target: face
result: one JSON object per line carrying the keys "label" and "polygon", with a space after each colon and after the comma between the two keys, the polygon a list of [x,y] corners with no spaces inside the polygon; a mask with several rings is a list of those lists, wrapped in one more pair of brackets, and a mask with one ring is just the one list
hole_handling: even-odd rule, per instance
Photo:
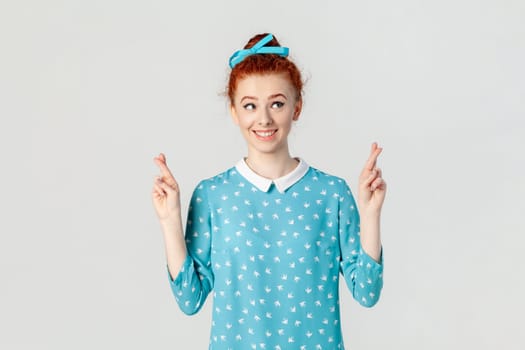
{"label": "face", "polygon": [[251,75],[239,81],[235,93],[231,111],[234,122],[238,125],[248,145],[249,155],[256,153],[273,154],[288,153],[288,143],[287,139],[293,122],[299,118],[302,105],[293,86],[285,74],[269,74],[267,75]]}

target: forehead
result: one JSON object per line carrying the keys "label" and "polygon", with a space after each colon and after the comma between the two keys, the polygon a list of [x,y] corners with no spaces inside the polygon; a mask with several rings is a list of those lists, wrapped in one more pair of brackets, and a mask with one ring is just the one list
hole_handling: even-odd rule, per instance
{"label": "forehead", "polygon": [[238,83],[235,95],[236,99],[245,96],[252,96],[262,98],[279,93],[289,96],[295,95],[295,92],[293,86],[285,73],[277,74],[271,73],[273,74],[266,74],[262,75],[256,74],[249,75],[238,81]]}

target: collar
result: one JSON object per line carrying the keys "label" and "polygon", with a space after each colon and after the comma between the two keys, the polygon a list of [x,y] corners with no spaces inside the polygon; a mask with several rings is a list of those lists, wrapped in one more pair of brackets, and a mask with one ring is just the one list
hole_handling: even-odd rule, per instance
{"label": "collar", "polygon": [[279,192],[283,193],[290,187],[299,181],[309,170],[309,165],[305,161],[298,157],[299,163],[295,169],[289,173],[277,179],[268,179],[256,173],[248,166],[243,158],[237,162],[236,167],[237,171],[261,191],[266,192],[270,189],[272,183],[274,184]]}

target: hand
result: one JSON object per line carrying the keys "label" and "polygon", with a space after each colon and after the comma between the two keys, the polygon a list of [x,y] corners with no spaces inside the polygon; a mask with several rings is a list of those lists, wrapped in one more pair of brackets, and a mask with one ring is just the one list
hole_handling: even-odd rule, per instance
{"label": "hand", "polygon": [[382,150],[375,142],[372,145],[370,155],[360,175],[359,180],[358,205],[362,215],[380,215],[386,192],[386,182],[382,179],[382,170],[376,167],[377,159]]}
{"label": "hand", "polygon": [[155,178],[152,194],[153,203],[158,216],[161,221],[175,219],[180,216],[180,193],[178,184],[167,166],[165,157],[162,153],[155,157],[154,161],[160,169],[161,175]]}

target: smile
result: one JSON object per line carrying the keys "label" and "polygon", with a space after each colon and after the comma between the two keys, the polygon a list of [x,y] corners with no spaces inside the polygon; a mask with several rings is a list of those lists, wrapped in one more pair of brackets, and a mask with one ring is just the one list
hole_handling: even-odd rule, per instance
{"label": "smile", "polygon": [[269,130],[267,131],[254,131],[254,133],[258,136],[263,138],[267,138],[272,136],[278,131],[276,130]]}

